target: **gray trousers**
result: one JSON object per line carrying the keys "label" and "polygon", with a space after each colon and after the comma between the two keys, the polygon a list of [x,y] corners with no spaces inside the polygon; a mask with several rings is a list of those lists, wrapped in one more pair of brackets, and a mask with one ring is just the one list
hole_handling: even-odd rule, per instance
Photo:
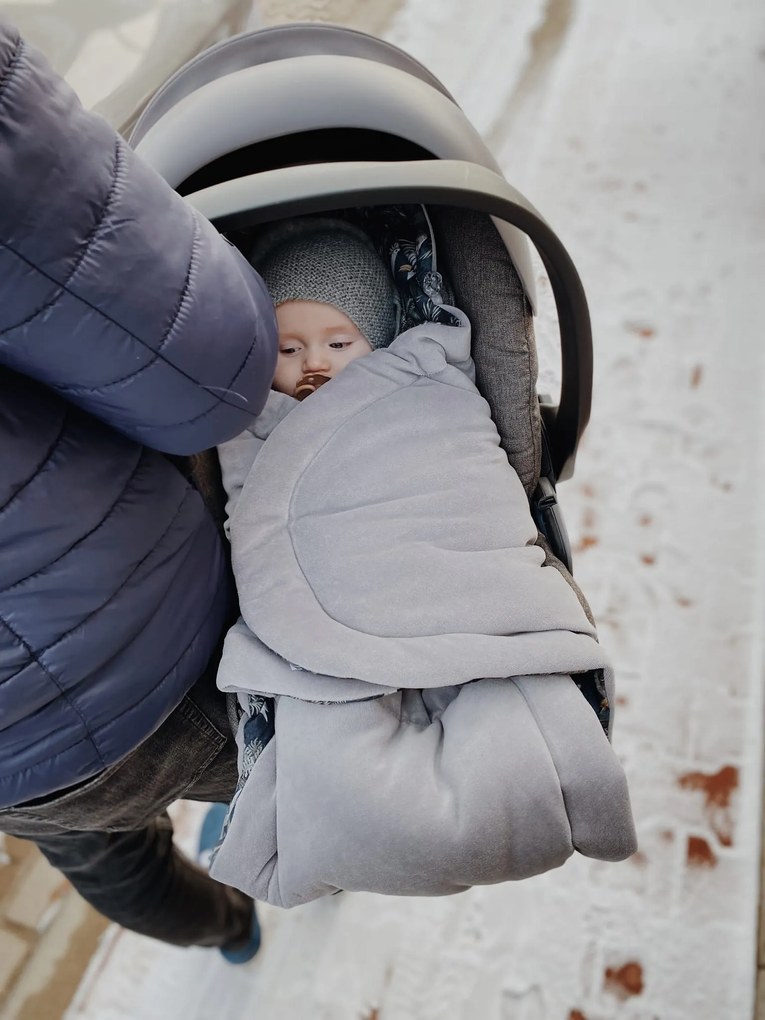
{"label": "gray trousers", "polygon": [[236,748],[227,717],[225,697],[215,686],[215,669],[212,665],[158,730],[128,756],[91,779],[56,794],[0,811],[0,831],[34,841],[48,860],[67,877],[83,897],[102,914],[126,928],[176,945],[235,946],[248,938],[254,905],[250,897],[214,881],[201,869],[185,858],[173,844],[171,821],[165,808],[177,799],[229,802],[237,781]]}

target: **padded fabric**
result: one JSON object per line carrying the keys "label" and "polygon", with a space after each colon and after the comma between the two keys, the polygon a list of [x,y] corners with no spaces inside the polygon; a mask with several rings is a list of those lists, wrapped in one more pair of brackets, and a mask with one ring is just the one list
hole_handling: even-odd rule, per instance
{"label": "padded fabric", "polygon": [[0,21],[0,706],[0,808],[11,807],[82,782],[122,758],[159,726],[197,680],[218,644],[232,604],[225,549],[201,497],[162,452],[194,453],[238,433],[259,410],[268,394],[276,348],[273,310],[260,280],[240,255],[140,160],[102,119],[82,110],[74,94],[12,27]]}
{"label": "padded fabric", "polygon": [[488,405],[473,384],[469,324],[455,307],[460,327],[426,323],[403,334],[389,348],[360,358],[301,404],[285,394],[272,393],[264,412],[248,431],[219,450],[229,501],[229,529],[242,618],[227,636],[218,681],[226,692],[275,696],[275,734],[262,750],[240,791],[212,871],[216,878],[285,907],[343,888],[403,894],[447,894],[474,884],[526,877],[562,863],[574,850],[612,861],[634,851],[634,833],[624,776],[594,713],[568,674],[603,669],[609,698],[614,694],[609,660],[574,592],[558,569],[545,565],[524,488],[503,454]]}
{"label": "padded fabric", "polygon": [[264,284],[239,252],[134,154],[104,120],[83,110],[73,92],[10,27],[0,22],[0,184],[0,275],[4,295],[0,307],[0,364],[37,380],[136,441],[170,453],[191,454],[236,434],[260,411],[268,392],[276,355],[274,314]]}
{"label": "padded fabric", "polygon": [[216,878],[277,906],[290,907],[344,889],[399,895],[441,895],[459,892],[472,885],[524,879],[562,865],[574,851],[603,860],[621,860],[635,851],[635,836],[624,775],[596,718],[568,676],[547,676],[478,681],[454,690],[444,707],[429,704],[428,693],[408,690],[371,700],[318,704],[284,696],[276,701],[276,735],[266,746],[243,787],[211,871]]}

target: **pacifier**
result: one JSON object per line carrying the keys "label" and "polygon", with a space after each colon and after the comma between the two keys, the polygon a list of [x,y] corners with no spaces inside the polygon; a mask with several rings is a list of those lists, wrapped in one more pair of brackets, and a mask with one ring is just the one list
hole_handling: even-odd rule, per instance
{"label": "pacifier", "polygon": [[293,395],[299,402],[316,391],[321,386],[330,380],[330,377],[319,374],[308,374],[300,378],[297,384]]}

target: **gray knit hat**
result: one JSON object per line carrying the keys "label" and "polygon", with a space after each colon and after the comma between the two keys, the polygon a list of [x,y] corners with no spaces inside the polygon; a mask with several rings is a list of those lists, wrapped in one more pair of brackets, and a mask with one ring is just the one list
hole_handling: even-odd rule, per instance
{"label": "gray knit hat", "polygon": [[269,229],[258,239],[250,255],[250,262],[263,278],[275,306],[293,300],[315,301],[333,305],[345,313],[375,348],[386,347],[395,337],[398,318],[395,289],[392,277],[367,235],[360,229],[341,219],[321,217],[307,217],[284,221]]}

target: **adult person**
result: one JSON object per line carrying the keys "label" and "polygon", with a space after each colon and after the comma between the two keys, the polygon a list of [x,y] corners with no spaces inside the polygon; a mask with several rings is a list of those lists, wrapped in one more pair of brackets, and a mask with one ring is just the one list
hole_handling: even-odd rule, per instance
{"label": "adult person", "polygon": [[236,784],[236,753],[223,698],[214,685],[220,642],[235,609],[225,549],[191,456],[234,436],[260,411],[268,392],[277,355],[273,307],[261,280],[234,248],[139,159],[104,120],[83,110],[73,92],[11,25],[0,23],[0,831],[33,840],[96,909],[127,928],[174,944],[219,946],[233,959],[248,957],[258,946],[257,924],[251,899],[214,881],[175,849],[166,807],[179,797],[227,801]]}

